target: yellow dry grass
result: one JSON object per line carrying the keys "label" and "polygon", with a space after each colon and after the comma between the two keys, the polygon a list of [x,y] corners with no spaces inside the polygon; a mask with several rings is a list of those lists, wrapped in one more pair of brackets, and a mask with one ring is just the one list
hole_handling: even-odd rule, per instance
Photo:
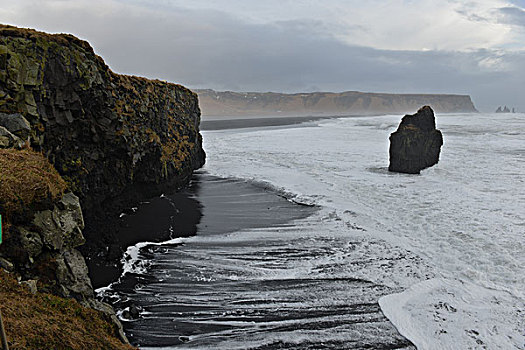
{"label": "yellow dry grass", "polygon": [[42,154],[31,150],[0,149],[0,211],[8,221],[11,216],[19,212],[25,208],[48,201],[54,201],[61,197],[66,189],[67,185],[55,169]]}
{"label": "yellow dry grass", "polygon": [[0,306],[9,344],[10,350],[43,349],[69,349],[73,350],[98,349],[107,349],[130,350],[134,348],[121,342],[116,336],[116,330],[112,324],[108,323],[102,313],[82,306],[73,299],[65,299],[49,294],[41,293],[31,294],[27,288],[18,284],[13,276],[0,269]]}

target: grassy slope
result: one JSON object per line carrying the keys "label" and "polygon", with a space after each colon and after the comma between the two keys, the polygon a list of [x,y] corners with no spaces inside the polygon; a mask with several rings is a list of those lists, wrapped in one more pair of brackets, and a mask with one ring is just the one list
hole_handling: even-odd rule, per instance
{"label": "grassy slope", "polygon": [[66,184],[58,173],[42,154],[29,150],[0,149],[0,213],[4,214],[4,218],[9,221],[10,217],[29,207],[40,204],[43,202],[54,202],[62,196],[66,188]]}
{"label": "grassy slope", "polygon": [[19,285],[13,276],[0,269],[0,306],[10,348],[14,350],[21,349],[115,349],[134,349],[132,346],[122,344],[116,337],[114,327],[106,321],[102,313],[82,306],[74,300],[61,298],[48,294],[41,293],[31,294],[25,286]]}
{"label": "grassy slope", "polygon": [[[133,347],[122,344],[118,338],[114,326],[105,319],[105,315],[95,310],[83,307],[77,301],[42,293],[31,294],[24,286],[19,285],[13,276],[0,269],[0,305],[7,333],[10,349],[133,349]],[[0,149],[0,212],[8,222],[12,215],[19,216],[22,212],[46,202],[51,203],[61,197],[66,187],[65,182],[42,154],[29,150]],[[5,225],[4,232],[8,230],[9,226]],[[7,233],[4,238],[8,239]]]}

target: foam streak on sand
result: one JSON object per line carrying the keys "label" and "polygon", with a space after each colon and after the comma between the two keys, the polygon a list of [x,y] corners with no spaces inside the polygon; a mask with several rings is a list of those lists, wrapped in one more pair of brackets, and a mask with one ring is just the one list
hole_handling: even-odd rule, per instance
{"label": "foam streak on sand", "polygon": [[98,288],[95,291],[99,297],[104,297],[108,296],[108,293],[112,293],[113,286],[121,282],[121,278],[128,274],[143,274],[147,273],[147,268],[150,262],[141,255],[141,250],[148,247],[180,245],[192,238],[173,238],[163,242],[140,242],[132,246],[127,247],[126,251],[123,255],[121,262],[123,272],[119,279],[107,286]]}

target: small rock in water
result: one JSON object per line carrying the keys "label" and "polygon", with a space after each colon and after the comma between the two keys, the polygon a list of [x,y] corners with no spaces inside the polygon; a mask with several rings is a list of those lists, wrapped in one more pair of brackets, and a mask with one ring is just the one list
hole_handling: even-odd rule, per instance
{"label": "small rock in water", "polygon": [[134,305],[132,305],[123,311],[122,315],[124,318],[129,320],[134,319],[138,319],[140,316],[140,311],[138,307]]}
{"label": "small rock in water", "polygon": [[405,115],[402,119],[398,129],[390,135],[390,158],[389,171],[396,172],[414,174],[419,174],[421,170],[432,166],[438,163],[440,151],[443,141],[442,134],[435,126],[435,119],[433,110],[428,106],[423,106],[415,115]]}

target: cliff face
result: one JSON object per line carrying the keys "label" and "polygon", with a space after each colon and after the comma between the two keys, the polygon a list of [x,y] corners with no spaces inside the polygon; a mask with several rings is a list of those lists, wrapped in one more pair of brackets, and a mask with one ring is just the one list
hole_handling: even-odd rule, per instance
{"label": "cliff face", "polygon": [[69,185],[70,189],[79,196],[84,212],[89,215],[99,209],[109,207],[115,201],[131,195],[139,197],[170,188],[174,189],[186,183],[193,170],[203,165],[205,156],[201,146],[202,141],[199,132],[200,113],[197,95],[182,86],[159,81],[115,74],[108,68],[100,57],[96,56],[89,44],[70,35],[51,35],[31,30],[0,25],[0,113],[21,113],[31,124],[30,144],[34,149],[43,151]]}
{"label": "cliff face", "polygon": [[477,112],[477,111],[468,95],[450,95],[398,94],[366,93],[351,91],[339,93],[326,93],[322,92],[293,94],[267,93],[254,93],[218,92],[211,90],[197,90],[199,98],[203,116],[215,116],[292,115],[298,116],[305,115],[320,115],[383,114],[404,113],[418,108],[422,105],[429,105],[437,112],[443,113],[460,112]]}
{"label": "cliff face", "polygon": [[[0,211],[3,220],[3,242],[0,246],[0,267],[14,273],[21,280],[20,285],[27,287],[35,297],[29,297],[24,299],[41,299],[43,293],[50,293],[63,298],[74,298],[83,306],[103,311],[98,318],[101,323],[108,323],[105,328],[123,341],[127,342],[120,322],[110,306],[94,299],[94,294],[85,260],[77,248],[86,242],[82,232],[84,221],[78,197],[70,192],[65,193],[66,184],[55,169],[42,154],[34,151],[0,147]],[[31,311],[22,315],[22,320],[18,320],[14,313],[18,311],[13,307],[13,314],[7,316],[9,326],[39,322]],[[17,129],[17,123],[8,123],[0,118],[0,125],[21,137],[25,134]],[[46,312],[61,313],[54,305],[48,305]],[[18,308],[27,308],[26,301],[17,300]],[[4,289],[0,293],[0,299],[5,299],[9,291]],[[45,334],[49,329],[49,323],[44,321],[43,329]],[[9,120],[26,120],[19,116]],[[37,348],[54,347],[49,344]],[[61,303],[71,303],[63,299]],[[15,326],[16,331],[23,331]],[[14,304],[11,299],[8,304]],[[83,321],[76,321],[86,325]]]}
{"label": "cliff face", "polygon": [[[163,191],[173,191],[187,183],[193,171],[204,164],[205,156],[199,131],[200,113],[196,94],[181,86],[160,81],[114,74],[95,53],[89,44],[70,35],[51,35],[32,30],[0,25],[0,210],[4,224],[4,241],[0,248],[0,266],[16,273],[33,292],[49,292],[62,297],[75,298],[83,305],[102,311],[122,340],[126,341],[122,328],[111,307],[94,299],[93,289],[84,257],[77,249],[96,254],[116,239],[106,222],[124,206]],[[91,244],[93,250],[83,248],[83,243]]]}

